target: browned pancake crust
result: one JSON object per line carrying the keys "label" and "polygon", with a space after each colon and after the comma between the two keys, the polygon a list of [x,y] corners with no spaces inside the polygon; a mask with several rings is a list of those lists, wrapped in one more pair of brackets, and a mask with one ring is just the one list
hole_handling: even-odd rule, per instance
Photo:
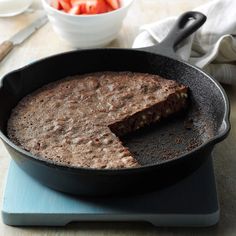
{"label": "browned pancake crust", "polygon": [[74,76],[51,83],[39,89],[23,98],[13,110],[8,123],[8,136],[15,143],[28,151],[44,160],[62,165],[77,167],[104,168],[121,168],[134,167],[139,165],[128,149],[123,146],[118,137],[138,129],[151,123],[159,121],[162,117],[166,117],[173,113],[177,112],[186,106],[187,96],[187,87],[181,85],[174,81],[164,79],[156,75],[126,72],[105,72],[101,73],[97,73]]}

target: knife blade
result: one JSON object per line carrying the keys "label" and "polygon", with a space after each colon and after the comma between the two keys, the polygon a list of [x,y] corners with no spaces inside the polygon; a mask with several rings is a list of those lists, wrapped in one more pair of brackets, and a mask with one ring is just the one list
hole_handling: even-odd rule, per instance
{"label": "knife blade", "polygon": [[0,48],[0,61],[2,61],[6,56],[13,48],[16,45],[18,45],[25,41],[28,38],[36,31],[44,25],[48,20],[47,16],[44,14],[38,18],[24,28],[14,35],[8,40],[5,41],[1,43]]}

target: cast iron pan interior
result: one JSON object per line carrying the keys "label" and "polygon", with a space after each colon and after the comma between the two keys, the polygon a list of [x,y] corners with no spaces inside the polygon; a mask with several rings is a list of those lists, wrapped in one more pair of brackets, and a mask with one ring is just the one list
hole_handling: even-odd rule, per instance
{"label": "cast iron pan interior", "polygon": [[[57,57],[53,57],[38,62],[21,70],[15,72],[5,77],[3,82],[8,102],[4,105],[6,97],[0,101],[2,109],[5,107],[5,112],[1,112],[1,129],[6,136],[6,124],[11,110],[17,103],[24,96],[45,84],[65,77],[69,75],[82,74],[89,72],[104,71],[122,71],[145,72],[160,75],[168,79],[172,79],[189,86],[191,103],[189,109],[185,112],[162,122],[122,138],[125,145],[128,146],[140,162],[145,165],[154,164],[177,157],[190,152],[204,143],[217,136],[224,129],[222,121],[224,120],[225,101],[218,84],[199,70],[180,62],[164,56],[139,51],[118,49],[100,50],[74,52]],[[83,60],[83,63],[76,63]]]}

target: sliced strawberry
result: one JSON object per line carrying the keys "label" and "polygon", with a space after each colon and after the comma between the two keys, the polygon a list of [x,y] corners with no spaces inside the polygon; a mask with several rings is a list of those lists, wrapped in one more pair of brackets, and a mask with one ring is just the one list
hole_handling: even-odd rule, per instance
{"label": "sliced strawberry", "polygon": [[68,12],[69,14],[78,15],[80,14],[80,5],[76,5],[72,7]]}
{"label": "sliced strawberry", "polygon": [[[87,12],[87,0],[71,0],[71,5],[74,6],[79,6],[80,10],[80,14],[86,14]],[[89,1],[90,3],[90,0]]]}
{"label": "sliced strawberry", "polygon": [[105,1],[106,0],[71,0],[71,2],[72,6],[79,5],[80,7],[80,13],[83,14],[96,14],[103,13],[108,11],[108,6]]}
{"label": "sliced strawberry", "polygon": [[79,7],[80,5],[80,10],[81,14],[87,14],[86,11],[87,13],[86,4],[87,3],[80,3]]}
{"label": "sliced strawberry", "polygon": [[58,0],[62,7],[65,12],[69,12],[72,6],[71,5],[70,0]]}
{"label": "sliced strawberry", "polygon": [[62,10],[71,14],[96,14],[108,12],[116,9],[119,8],[120,4],[119,0],[51,0],[51,6],[58,10]]}
{"label": "sliced strawberry", "polygon": [[80,11],[80,14],[84,14],[86,11],[86,0],[71,0],[71,3],[72,7],[76,7],[75,6],[79,7]]}
{"label": "sliced strawberry", "polygon": [[106,3],[107,5],[107,11],[110,12],[110,11],[114,11],[114,10],[110,5]]}
{"label": "sliced strawberry", "polygon": [[62,8],[62,7],[59,1],[57,0],[52,0],[50,5],[54,8],[58,10],[61,10]]}
{"label": "sliced strawberry", "polygon": [[85,9],[85,14],[97,14],[99,13],[98,4],[97,0],[87,0],[85,5],[86,11]]}
{"label": "sliced strawberry", "polygon": [[120,6],[120,1],[118,0],[105,0],[114,10],[118,9]]}
{"label": "sliced strawberry", "polygon": [[72,6],[77,5],[79,5],[80,3],[84,3],[87,1],[85,0],[70,0]]}
{"label": "sliced strawberry", "polygon": [[109,6],[106,2],[105,0],[97,0],[97,5],[98,13],[104,13],[109,11]]}

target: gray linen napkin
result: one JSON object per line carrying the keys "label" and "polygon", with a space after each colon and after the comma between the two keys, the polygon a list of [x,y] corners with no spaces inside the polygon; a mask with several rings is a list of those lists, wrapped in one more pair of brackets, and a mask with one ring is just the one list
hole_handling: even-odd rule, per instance
{"label": "gray linen napkin", "polygon": [[[236,84],[236,0],[214,0],[193,10],[201,12],[207,16],[207,22],[192,36],[183,42],[177,53],[180,58],[191,63],[201,68],[210,74],[220,82],[228,84]],[[153,45],[156,41],[160,42],[167,34],[169,30],[173,25],[177,17],[170,17],[161,21],[141,26],[140,29],[140,33],[136,38],[133,44],[133,48],[139,48]]]}

